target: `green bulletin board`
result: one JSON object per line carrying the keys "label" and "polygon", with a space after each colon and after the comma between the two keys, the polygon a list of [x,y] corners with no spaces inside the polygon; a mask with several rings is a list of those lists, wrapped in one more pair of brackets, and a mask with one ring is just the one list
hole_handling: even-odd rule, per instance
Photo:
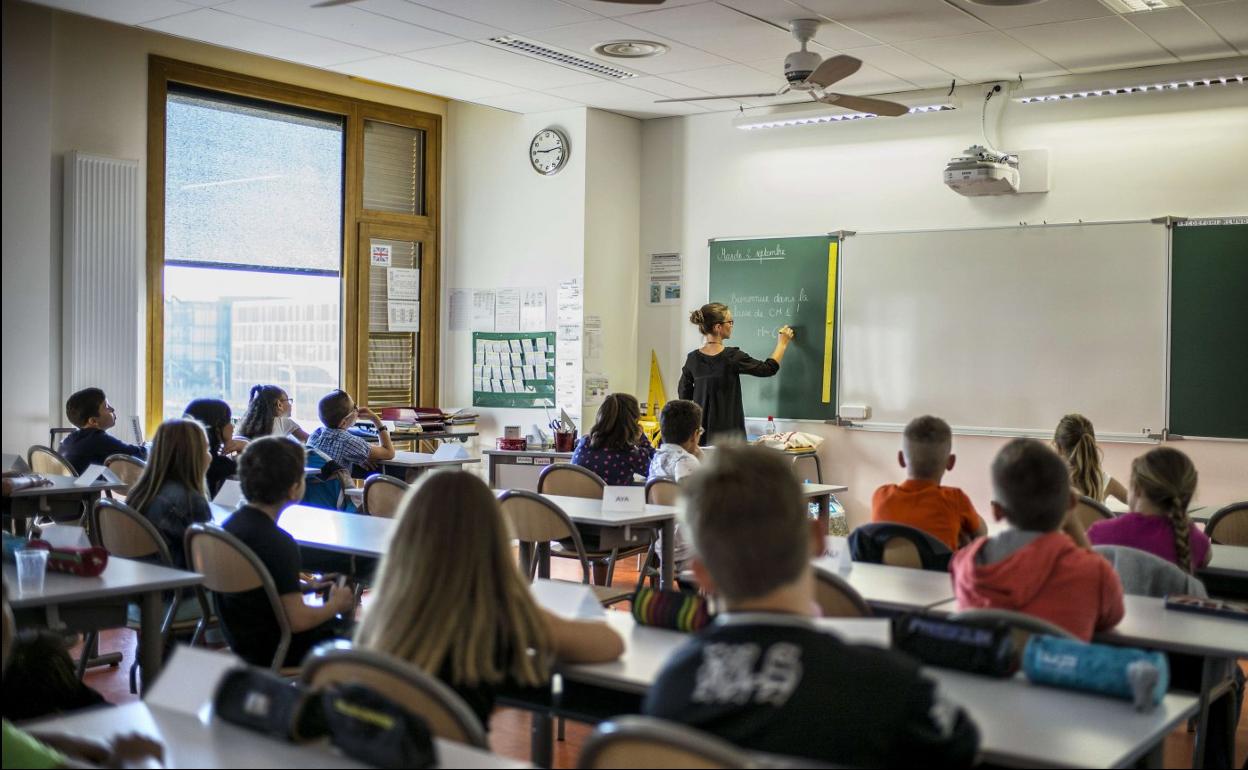
{"label": "green bulletin board", "polygon": [[477,332],[473,334],[473,406],[524,408],[535,408],[554,403],[555,393],[555,332],[515,332],[499,333]]}

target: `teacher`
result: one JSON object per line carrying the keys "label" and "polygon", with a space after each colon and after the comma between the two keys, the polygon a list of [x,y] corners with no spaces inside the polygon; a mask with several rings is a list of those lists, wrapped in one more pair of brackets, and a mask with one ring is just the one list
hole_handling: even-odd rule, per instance
{"label": "teacher", "polygon": [[679,398],[694,401],[702,407],[703,431],[698,443],[706,445],[712,437],[718,441],[726,437],[746,438],[740,380],[741,374],[759,377],[770,377],[778,373],[786,348],[795,335],[793,329],[787,325],[780,328],[775,349],[765,361],[759,361],[737,347],[726,347],[723,342],[731,338],[734,323],[731,310],[722,303],[709,303],[691,313],[690,320],[704,336],[705,342],[702,347],[689,353],[683,367],[678,387]]}

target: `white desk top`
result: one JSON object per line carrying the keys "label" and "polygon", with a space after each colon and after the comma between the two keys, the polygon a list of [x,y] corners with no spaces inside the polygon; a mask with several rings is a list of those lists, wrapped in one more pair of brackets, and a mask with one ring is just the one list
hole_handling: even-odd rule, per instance
{"label": "white desk top", "polygon": [[489,449],[482,450],[482,454],[494,456],[525,456],[548,457],[560,459],[571,459],[573,452],[561,452],[557,451],[552,448],[540,449],[515,450]]}
{"label": "white desk top", "polygon": [[100,576],[92,578],[51,571],[47,572],[43,591],[38,594],[17,594],[16,564],[3,564],[4,582],[12,588],[11,604],[14,609],[55,605],[113,597],[123,597],[141,593],[195,585],[203,581],[201,574],[111,556],[104,571]]}
{"label": "white desk top", "polygon": [[1031,684],[1023,676],[1002,680],[952,670],[924,667],[924,674],[937,681],[942,696],[964,707],[980,730],[982,760],[994,764],[1018,764],[1054,767],[1128,767],[1198,710],[1199,702],[1196,696],[1169,694],[1153,712],[1137,713],[1129,701]]}
{"label": "white desk top", "polygon": [[890,610],[913,610],[953,601],[954,595],[951,577],[948,573],[859,562],[854,562],[852,570],[847,574],[837,573],[829,558],[823,557],[814,561],[816,568],[825,569],[844,578],[870,605]]}
{"label": "white desk top", "polygon": [[127,485],[123,483],[110,483],[99,480],[92,484],[85,486],[75,486],[76,477],[44,474],[45,478],[53,483],[48,486],[32,487],[13,492],[11,498],[65,496],[92,494],[110,490],[124,490]]}
{"label": "white desk top", "polygon": [[[328,551],[376,558],[385,552],[393,535],[394,523],[393,519],[330,510],[306,505],[293,505],[283,511],[278,521],[279,526],[286,531],[301,545]],[[234,511],[212,504],[214,524],[221,525]]]}
{"label": "white desk top", "polygon": [[835,484],[824,484],[802,483],[802,494],[807,499],[835,493],[843,492],[848,490],[848,486]]}
{"label": "white desk top", "polygon": [[[116,707],[93,709],[61,717],[23,724],[23,728],[62,732],[95,738],[126,732],[137,732],[160,740],[165,746],[165,768],[230,767],[273,768],[360,768],[367,766],[345,757],[325,742],[294,744],[273,739],[220,720],[205,724],[193,717],[135,702]],[[461,744],[435,738],[440,767],[476,768],[523,768],[532,766]]]}
{"label": "white desk top", "polygon": [[[558,506],[576,523],[581,524],[619,527],[650,523],[658,523],[675,518],[679,509],[674,506],[646,504],[643,512],[626,512],[602,511],[602,499],[587,498],[553,495],[542,495]],[[503,490],[495,490],[496,494],[502,494]]]}
{"label": "white desk top", "polygon": [[1129,645],[1165,651],[1217,657],[1248,657],[1248,623],[1224,617],[1164,609],[1164,599],[1131,595],[1125,595],[1124,602],[1126,612],[1122,622],[1112,631],[1097,635],[1095,641],[1121,645]]}
{"label": "white desk top", "polygon": [[459,466],[481,462],[479,458],[432,459],[434,454],[397,450],[393,459],[376,461],[378,465],[392,465],[413,468],[424,468],[454,466]]}
{"label": "white desk top", "polygon": [[1248,579],[1248,547],[1227,545],[1213,544],[1211,561],[1208,565],[1199,572]]}

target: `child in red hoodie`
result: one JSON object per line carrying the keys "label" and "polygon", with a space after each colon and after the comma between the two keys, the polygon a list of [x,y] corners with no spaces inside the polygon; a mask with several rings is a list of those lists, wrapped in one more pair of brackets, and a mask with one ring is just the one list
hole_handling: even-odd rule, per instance
{"label": "child in red hoodie", "polygon": [[1088,548],[1086,538],[1069,512],[1078,501],[1071,488],[1069,472],[1059,455],[1033,439],[1015,439],[999,452],[992,466],[994,497],[991,506],[996,520],[1006,519],[1012,527],[996,536],[978,540],[956,553],[950,565],[958,605],[960,609],[988,608],[1012,610],[1044,618],[1088,642],[1095,633],[1112,629],[1124,615],[1122,585],[1109,562]]}

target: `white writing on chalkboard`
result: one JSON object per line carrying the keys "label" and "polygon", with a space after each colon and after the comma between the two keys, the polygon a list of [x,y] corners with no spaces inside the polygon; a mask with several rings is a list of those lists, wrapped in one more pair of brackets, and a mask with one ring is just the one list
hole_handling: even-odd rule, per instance
{"label": "white writing on chalkboard", "polygon": [[[730,297],[731,306],[734,310],[734,316],[738,318],[768,319],[781,320],[787,323],[801,312],[802,304],[809,301],[809,296],[805,288],[800,288],[797,296],[777,293],[773,295],[743,295],[733,292]],[[758,337],[770,337],[775,331],[768,327],[761,327],[756,330]]]}
{"label": "white writing on chalkboard", "polygon": [[716,261],[723,262],[773,261],[785,259],[785,249],[779,245],[772,247],[761,247],[752,249],[736,247],[730,249],[727,245],[721,245],[718,252],[715,256]]}

